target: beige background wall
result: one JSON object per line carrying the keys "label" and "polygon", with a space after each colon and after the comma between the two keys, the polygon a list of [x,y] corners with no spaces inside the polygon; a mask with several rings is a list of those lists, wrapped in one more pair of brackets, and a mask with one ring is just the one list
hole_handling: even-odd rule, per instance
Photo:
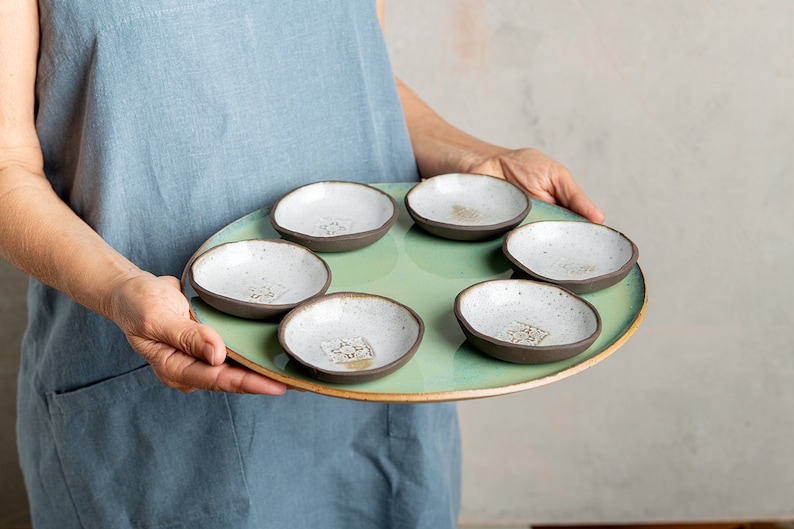
{"label": "beige background wall", "polygon": [[545,523],[758,519],[794,516],[794,282],[791,272],[794,254],[794,5],[790,1],[698,0],[433,0],[398,0],[387,4],[387,31],[396,71],[451,122],[497,144],[538,147],[565,164],[607,215],[607,223],[630,235],[641,249],[640,263],[647,277],[650,302],[646,319],[631,341],[602,364],[560,383],[513,396],[461,404],[464,433],[464,520]]}
{"label": "beige background wall", "polygon": [[[559,383],[512,396],[463,403],[460,408],[464,437],[464,522],[518,524],[794,518],[794,283],[792,279],[794,215],[794,3],[784,0],[392,0],[387,3],[387,35],[396,70],[415,90],[453,123],[497,144],[538,147],[564,163],[607,214],[607,223],[631,236],[641,249],[640,263],[647,277],[650,303],[645,321],[630,342],[600,365]],[[0,526],[25,522],[25,508],[13,445],[13,399],[18,342],[24,320],[24,279],[0,261]]]}

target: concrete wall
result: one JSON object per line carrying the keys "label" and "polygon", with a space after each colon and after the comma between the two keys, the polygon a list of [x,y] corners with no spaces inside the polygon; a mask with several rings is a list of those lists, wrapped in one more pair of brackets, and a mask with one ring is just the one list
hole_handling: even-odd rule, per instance
{"label": "concrete wall", "polygon": [[[387,3],[387,35],[397,72],[451,122],[497,144],[538,147],[567,165],[607,215],[607,223],[627,233],[639,246],[650,297],[648,315],[636,335],[608,360],[575,377],[526,393],[460,404],[465,454],[463,523],[596,523],[794,518],[794,310],[791,265],[794,261],[794,183],[794,4],[788,1],[704,0],[392,0]],[[0,477],[0,526],[25,523],[26,510],[13,446],[13,398],[18,342],[24,320],[24,279],[0,260]]]}
{"label": "concrete wall", "polygon": [[794,5],[790,1],[698,0],[434,0],[396,0],[386,4],[387,35],[397,73],[449,121],[496,144],[538,147],[568,166],[593,199],[606,211],[607,223],[629,235],[641,249],[640,263],[648,281],[649,307],[645,321],[629,343],[599,366],[559,383],[512,396],[464,403],[460,406],[465,445],[463,521],[551,523],[763,519],[794,516],[794,282],[791,271],[794,255]]}

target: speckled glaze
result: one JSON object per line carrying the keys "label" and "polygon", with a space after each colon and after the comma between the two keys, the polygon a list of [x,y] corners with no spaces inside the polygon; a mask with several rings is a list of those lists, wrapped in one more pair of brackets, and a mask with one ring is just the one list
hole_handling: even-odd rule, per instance
{"label": "speckled glaze", "polygon": [[376,295],[348,292],[340,292],[311,300],[297,307],[286,316],[279,325],[278,334],[279,341],[286,352],[306,368],[313,377],[330,382],[349,383],[370,381],[384,376],[396,370],[409,361],[420,345],[424,332],[424,323],[417,313],[411,309],[391,299]]}
{"label": "speckled glaze", "polygon": [[369,185],[342,181],[325,181],[302,186],[281,197],[274,205],[270,213],[270,220],[273,227],[284,239],[303,245],[315,252],[340,252],[358,249],[373,243],[385,235],[397,219],[399,210],[396,202],[391,196]]}
{"label": "speckled glaze", "polygon": [[489,355],[504,361],[523,364],[545,363],[566,359],[583,352],[594,342],[601,332],[601,319],[595,307],[562,288],[529,280],[514,279],[484,281],[465,289],[456,297],[454,311],[463,332],[476,348]]}
{"label": "speckled glaze", "polygon": [[623,234],[607,226],[586,222],[549,220],[529,223],[513,230],[505,237],[502,249],[514,270],[521,275],[562,286],[576,293],[592,292],[614,285],[626,277],[638,260],[639,251],[636,245]]}
{"label": "speckled glaze", "polygon": [[449,239],[469,241],[489,239],[505,233],[520,223],[528,214],[531,208],[531,200],[523,190],[509,182],[492,176],[472,174],[453,173],[433,177],[418,184],[407,193],[404,200],[407,211],[418,226],[435,235]]}
{"label": "speckled glaze", "polygon": [[[455,297],[464,289],[480,281],[510,278],[514,273],[501,251],[502,238],[471,242],[440,239],[418,228],[403,207],[404,197],[414,183],[372,184],[391,194],[400,206],[400,216],[386,237],[358,251],[323,254],[323,258],[332,270],[333,280],[329,292],[361,292],[380,295],[395,299],[415,310],[424,319],[425,327],[422,342],[410,361],[388,376],[354,384],[325,382],[316,378],[285,352],[278,339],[278,322],[238,318],[213,309],[198,297],[187,278],[190,268],[183,269],[182,284],[190,305],[193,318],[216,329],[224,339],[229,357],[250,369],[298,389],[339,398],[376,402],[417,403],[478,399],[520,392],[542,387],[576,375],[598,365],[615,353],[632,338],[644,319],[649,297],[643,272],[637,263],[625,279],[612,287],[579,296],[596,306],[602,321],[602,331],[597,340],[584,352],[563,361],[528,365],[501,361],[477,350],[463,333],[453,311]],[[196,255],[222,243],[260,237],[278,237],[269,220],[270,207],[265,207],[232,222],[207,239],[196,251]],[[524,222],[544,220],[583,220],[568,210],[533,199],[532,210]]]}
{"label": "speckled glaze", "polygon": [[190,265],[190,282],[199,297],[209,305],[228,314],[253,319],[266,319],[281,315],[306,300],[326,292],[331,282],[331,272],[324,260],[303,246],[282,240],[261,238],[221,244],[199,255]]}

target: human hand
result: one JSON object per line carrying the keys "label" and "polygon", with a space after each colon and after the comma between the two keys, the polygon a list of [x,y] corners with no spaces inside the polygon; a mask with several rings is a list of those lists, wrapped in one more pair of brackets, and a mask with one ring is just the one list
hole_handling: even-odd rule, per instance
{"label": "human hand", "polygon": [[188,302],[180,289],[179,279],[172,277],[160,277],[145,274],[123,279],[111,297],[108,313],[125,334],[131,346],[149,362],[158,378],[167,386],[189,393],[197,389],[238,393],[250,393],[280,395],[287,389],[285,385],[248,369],[225,363],[226,349],[222,339],[215,330],[190,319]]}
{"label": "human hand", "polygon": [[570,172],[560,164],[536,149],[527,148],[514,150],[503,148],[483,141],[453,126],[444,120],[399,79],[395,79],[400,97],[420,175],[426,178],[447,173],[478,173],[500,177],[520,186],[533,197],[543,201],[562,206],[594,222],[600,223],[604,221],[604,214],[590,200],[575,182]]}
{"label": "human hand", "polygon": [[605,217],[602,211],[593,203],[576,183],[568,169],[538,150],[529,148],[515,150],[498,149],[473,161],[467,172],[491,175],[505,179],[523,188],[534,198],[564,207],[596,223],[602,223]]}

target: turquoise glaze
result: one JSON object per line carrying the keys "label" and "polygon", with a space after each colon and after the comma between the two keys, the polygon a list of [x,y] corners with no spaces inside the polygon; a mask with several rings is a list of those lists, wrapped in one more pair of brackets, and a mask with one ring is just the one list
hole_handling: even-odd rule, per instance
{"label": "turquoise glaze", "polygon": [[[398,371],[375,381],[347,385],[319,382],[306,374],[285,354],[278,341],[276,323],[240,319],[212,309],[197,296],[184,276],[182,282],[195,319],[216,329],[224,339],[231,357],[252,369],[297,388],[342,398],[387,402],[416,402],[471,399],[522,391],[567,377],[595,364],[613,352],[629,338],[644,317],[647,301],[645,280],[638,264],[627,277],[612,287],[580,296],[595,306],[602,318],[602,331],[595,343],[582,353],[568,360],[538,365],[511,364],[491,358],[473,348],[465,338],[453,313],[454,299],[461,290],[479,281],[496,278],[509,278],[512,274],[509,263],[501,251],[502,237],[487,241],[463,242],[434,237],[415,226],[403,205],[403,197],[413,184],[376,184],[400,203],[399,218],[386,236],[370,246],[350,252],[320,254],[332,269],[332,282],[328,292],[354,291],[378,294],[398,301],[414,309],[425,321],[425,334],[421,346],[413,358]],[[268,220],[270,208],[266,207],[243,217],[227,226],[210,238],[195,254],[225,242],[251,238],[278,236]],[[534,200],[531,211],[523,223],[541,220],[582,220],[578,216],[560,207]]]}

